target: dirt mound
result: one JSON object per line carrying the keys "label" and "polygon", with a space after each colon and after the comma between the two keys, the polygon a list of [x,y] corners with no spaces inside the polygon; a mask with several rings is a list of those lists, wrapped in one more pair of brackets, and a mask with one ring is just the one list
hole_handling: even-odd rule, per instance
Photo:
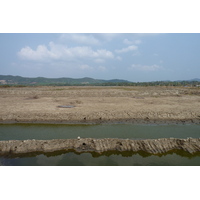
{"label": "dirt mound", "polygon": [[123,139],[108,139],[110,138],[102,139],[97,139],[87,138],[81,139],[65,139],[43,140],[27,140],[19,141],[21,140],[0,141],[0,155],[14,155],[32,153],[38,153],[36,152],[44,153],[60,151],[64,151],[73,150],[77,152],[96,152],[100,153],[108,151],[117,151],[122,152],[127,151],[134,152],[143,151],[152,154],[161,154],[166,153],[172,150],[183,150],[191,154],[193,154],[200,151],[200,139],[194,139],[190,138],[186,139],[177,139],[173,138],[167,139],[166,138],[160,139],[135,140]]}

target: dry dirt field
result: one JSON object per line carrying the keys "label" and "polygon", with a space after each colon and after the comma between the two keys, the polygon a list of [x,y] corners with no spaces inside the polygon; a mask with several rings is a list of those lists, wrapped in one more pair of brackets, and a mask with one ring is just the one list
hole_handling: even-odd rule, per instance
{"label": "dry dirt field", "polygon": [[[117,87],[81,86],[83,87],[67,86],[58,87],[48,86],[42,87],[20,87],[0,88],[0,123],[16,122],[47,123],[84,123],[117,122],[143,122],[147,123],[168,122],[182,123],[186,122],[193,123],[200,123],[200,88],[176,87]],[[61,105],[74,106],[73,108],[60,108]]]}

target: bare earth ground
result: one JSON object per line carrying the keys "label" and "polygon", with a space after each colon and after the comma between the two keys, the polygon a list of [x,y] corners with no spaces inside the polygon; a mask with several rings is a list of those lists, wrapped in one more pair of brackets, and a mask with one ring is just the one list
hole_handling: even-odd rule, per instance
{"label": "bare earth ground", "polygon": [[[182,123],[186,122],[193,123],[200,123],[200,88],[176,87],[106,87],[92,86],[72,87],[65,86],[59,87],[48,86],[44,87],[21,87],[0,88],[0,123],[17,122],[21,123],[26,122],[41,123],[45,122],[50,123],[74,123],[125,122],[143,122],[147,123],[168,122]],[[73,108],[59,108],[60,105],[73,105]]]}

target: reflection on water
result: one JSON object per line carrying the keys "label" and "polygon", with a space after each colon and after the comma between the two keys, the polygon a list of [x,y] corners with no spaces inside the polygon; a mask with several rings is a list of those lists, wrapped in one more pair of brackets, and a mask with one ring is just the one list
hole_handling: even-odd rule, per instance
{"label": "reflection on water", "polygon": [[[76,138],[79,136],[83,138],[91,137],[92,138],[118,138],[141,139],[164,138],[174,137],[175,138],[185,138],[189,137],[198,138],[200,137],[200,125],[140,125],[126,124],[78,125],[40,125],[28,124],[24,125],[20,124],[0,124],[0,140],[8,140],[15,139],[13,140],[36,139],[63,139]],[[13,166],[163,166],[191,166],[200,165],[200,152],[193,155],[180,150],[176,150],[160,155],[154,155],[144,152],[139,152],[135,153],[131,152],[118,152],[114,151],[110,152],[105,152],[101,154],[92,152],[93,153],[79,153],[72,151],[60,151],[52,153],[48,153],[42,154],[41,152],[22,155],[17,156],[19,157],[0,157],[0,165]]]}
{"label": "reflection on water", "polygon": [[62,154],[58,155],[49,154],[43,155],[45,154],[36,155],[32,157],[28,157],[6,158],[0,158],[0,165],[13,166],[200,166],[200,155],[198,154],[193,156],[188,153],[181,151],[177,152],[172,152],[167,154],[159,155],[153,155],[143,152],[136,153],[126,152],[120,153],[114,152],[110,152],[101,154],[81,153],[69,152]]}

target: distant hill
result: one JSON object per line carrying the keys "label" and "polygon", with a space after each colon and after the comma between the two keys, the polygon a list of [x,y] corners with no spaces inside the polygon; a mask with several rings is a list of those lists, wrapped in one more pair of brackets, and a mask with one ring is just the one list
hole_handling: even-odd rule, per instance
{"label": "distant hill", "polygon": [[200,82],[200,79],[198,78],[193,78],[195,79],[185,80],[178,80],[175,82],[180,82],[184,81],[191,82]]}
{"label": "distant hill", "polygon": [[195,81],[200,82],[200,79],[199,78],[195,78],[190,80],[189,81],[193,82],[191,81]]}
{"label": "distant hill", "polygon": [[0,84],[14,85],[83,85],[94,84],[113,83],[127,83],[130,81],[118,79],[108,80],[95,79],[87,77],[75,79],[73,78],[64,78],[66,77],[60,78],[45,78],[43,77],[29,78],[18,76],[4,75],[0,75]]}
{"label": "distant hill", "polygon": [[58,78],[46,78],[42,77],[30,78],[18,76],[4,75],[0,75],[0,86],[31,86],[29,85],[35,86],[44,85],[61,86],[82,85],[87,85],[108,86],[159,86],[196,86],[200,87],[200,79],[197,78],[189,80],[183,80],[171,81],[167,80],[163,81],[140,82],[130,82],[126,80],[118,79],[105,80],[101,79],[95,79],[88,77],[80,78],[74,79],[76,78],[64,78],[66,77]]}

